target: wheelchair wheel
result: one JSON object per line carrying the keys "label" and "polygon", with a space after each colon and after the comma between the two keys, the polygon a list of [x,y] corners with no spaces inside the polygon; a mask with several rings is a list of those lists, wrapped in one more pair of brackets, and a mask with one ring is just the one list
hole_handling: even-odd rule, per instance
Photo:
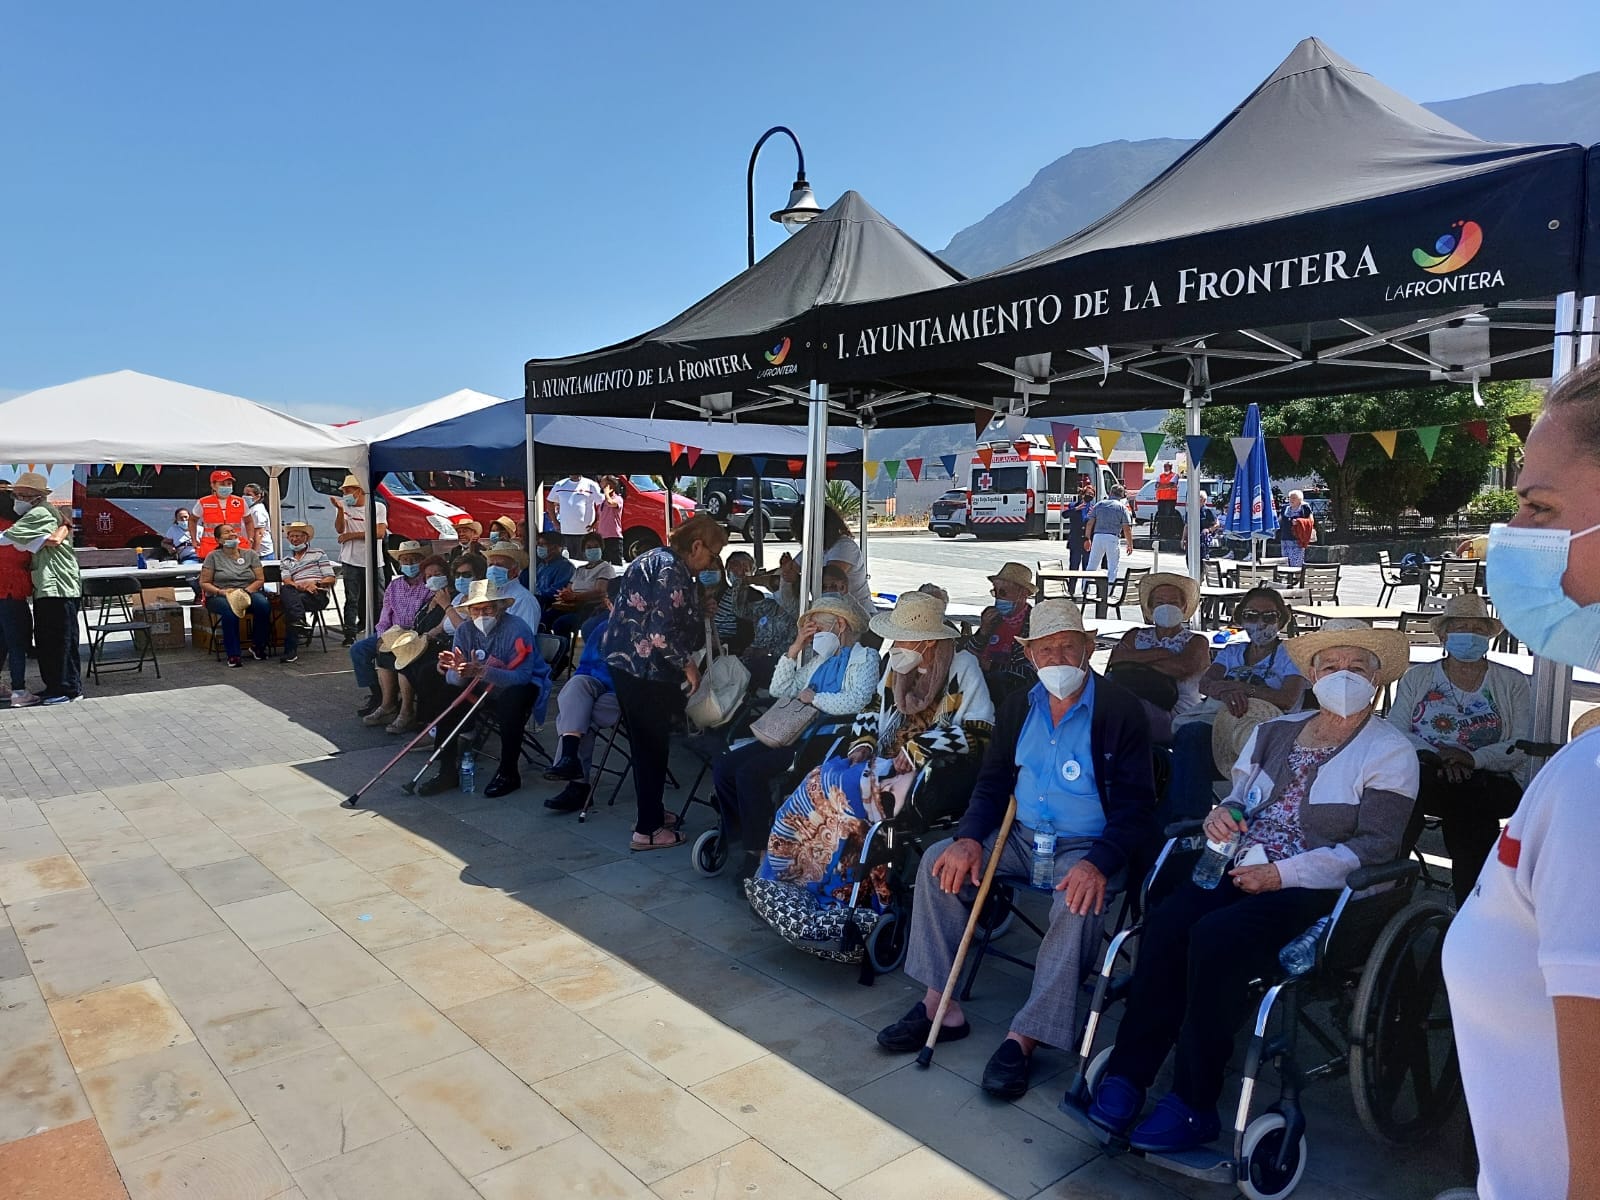
{"label": "wheelchair wheel", "polygon": [[1093,1099],[1104,1076],[1114,1047],[1106,1046],[1092,1056],[1085,1073],[1085,1085],[1089,1098]]}
{"label": "wheelchair wheel", "polygon": [[1461,1081],[1442,969],[1442,948],[1454,912],[1441,897],[1423,896],[1395,915],[1377,937],[1354,998],[1350,1032],[1349,1070],[1355,1107],[1363,1126],[1376,1137],[1394,1144],[1415,1142],[1438,1128],[1451,1114],[1461,1094]]}
{"label": "wheelchair wheel", "polygon": [[692,861],[694,868],[699,874],[710,877],[717,876],[723,869],[728,859],[728,849],[718,829],[712,829],[704,832],[697,838],[692,848]]}
{"label": "wheelchair wheel", "polygon": [[899,913],[890,911],[882,914],[867,937],[865,951],[873,970],[880,974],[887,974],[898,970],[905,960],[908,947],[908,930]]}
{"label": "wheelchair wheel", "polygon": [[1286,1120],[1280,1112],[1267,1112],[1253,1120],[1246,1129],[1243,1140],[1239,1167],[1238,1190],[1249,1200],[1277,1200],[1292,1193],[1304,1174],[1307,1160],[1306,1138],[1302,1135],[1297,1145],[1292,1148],[1281,1169],[1275,1164],[1286,1135]]}

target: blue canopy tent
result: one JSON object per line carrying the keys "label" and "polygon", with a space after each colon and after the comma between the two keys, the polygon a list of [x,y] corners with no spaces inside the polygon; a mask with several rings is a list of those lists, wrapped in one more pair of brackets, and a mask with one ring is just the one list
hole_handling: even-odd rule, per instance
{"label": "blue canopy tent", "polygon": [[[1273,499],[1265,442],[1261,435],[1259,406],[1253,402],[1248,406],[1241,438],[1234,440],[1238,462],[1229,501],[1223,522],[1225,531],[1235,537],[1245,536],[1251,539],[1251,560],[1257,559],[1258,540],[1262,545],[1278,528],[1278,516]],[[1250,442],[1248,453],[1241,457],[1239,453],[1245,440]]]}

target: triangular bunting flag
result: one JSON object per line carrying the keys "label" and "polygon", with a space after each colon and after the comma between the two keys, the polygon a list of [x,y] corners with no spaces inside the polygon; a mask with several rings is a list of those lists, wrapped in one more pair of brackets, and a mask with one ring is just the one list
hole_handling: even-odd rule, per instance
{"label": "triangular bunting flag", "polygon": [[1210,437],[1202,435],[1186,435],[1185,444],[1188,457],[1192,469],[1198,470],[1201,462],[1211,441]]}
{"label": "triangular bunting flag", "polygon": [[1426,457],[1429,462],[1433,460],[1441,432],[1442,426],[1420,427],[1415,431]]}
{"label": "triangular bunting flag", "polygon": [[1055,422],[1050,422],[1052,446],[1058,455],[1065,453],[1075,444],[1075,439],[1069,438],[1069,432],[1075,428],[1067,423]]}
{"label": "triangular bunting flag", "polygon": [[1165,435],[1158,432],[1147,432],[1141,434],[1147,465],[1153,465],[1165,442]]}
{"label": "triangular bunting flag", "polygon": [[1304,441],[1303,435],[1284,435],[1278,439],[1284,450],[1295,464],[1299,463]]}
{"label": "triangular bunting flag", "polygon": [[958,456],[954,454],[940,456],[940,462],[946,473],[951,479],[955,478],[956,467],[958,459]]}
{"label": "triangular bunting flag", "polygon": [[914,481],[920,482],[920,477],[924,460],[920,458],[908,458],[904,463],[911,472]]}
{"label": "triangular bunting flag", "polygon": [[693,469],[695,466],[701,453],[700,447],[686,446],[684,452],[689,469]]}
{"label": "triangular bunting flag", "polygon": [[683,454],[684,448],[681,444],[674,442],[669,442],[669,462],[675,463],[678,458]]}
{"label": "triangular bunting flag", "polygon": [[975,428],[975,436],[981,437],[987,428],[993,416],[993,410],[982,407],[973,409],[973,417]]}
{"label": "triangular bunting flag", "polygon": [[[115,474],[119,474],[123,468],[124,464],[119,462],[113,464],[114,472]],[[30,470],[33,470],[33,464],[29,464]]]}
{"label": "triangular bunting flag", "polygon": [[719,465],[719,470],[724,474],[728,473],[729,466],[735,456],[732,452],[717,452],[717,457]]}
{"label": "triangular bunting flag", "polygon": [[893,480],[897,479],[898,471],[901,464],[899,460],[884,460],[882,464],[884,470],[889,479]]}
{"label": "triangular bunting flag", "polygon": [[[36,471],[37,464],[31,462],[27,464],[29,472]],[[120,470],[120,464],[118,464],[119,468]]]}
{"label": "triangular bunting flag", "polygon": [[1507,422],[1508,426],[1517,439],[1519,443],[1525,443],[1530,433],[1533,417],[1531,413],[1508,415]]}
{"label": "triangular bunting flag", "polygon": [[805,465],[805,460],[801,459],[791,459],[786,460],[789,473],[794,476],[799,477],[804,473]]}
{"label": "triangular bunting flag", "polygon": [[1100,458],[1104,461],[1110,460],[1124,431],[1101,428],[1097,430],[1100,446]]}
{"label": "triangular bunting flag", "polygon": [[1489,438],[1487,422],[1482,420],[1475,420],[1464,423],[1464,427],[1470,436],[1485,446],[1489,445]]}
{"label": "triangular bunting flag", "polygon": [[991,468],[994,453],[992,449],[988,448],[981,448],[975,451],[975,456],[985,469]]}
{"label": "triangular bunting flag", "polygon": [[1246,464],[1254,448],[1257,439],[1249,437],[1230,437],[1229,440],[1238,465],[1242,467]]}
{"label": "triangular bunting flag", "polygon": [[1017,456],[1026,459],[1031,449],[1031,444],[1024,440],[1020,440],[1013,443],[1013,450]]}
{"label": "triangular bunting flag", "polygon": [[1323,435],[1337,463],[1342,466],[1352,435],[1345,432]]}
{"label": "triangular bunting flag", "polygon": [[1381,431],[1372,431],[1371,435],[1384,450],[1387,456],[1392,460],[1396,447],[1398,430],[1385,430]]}
{"label": "triangular bunting flag", "polygon": [[162,464],[155,464],[154,469],[155,473],[159,476],[162,472],[163,466]]}
{"label": "triangular bunting flag", "polygon": [[750,460],[754,474],[758,477],[764,475],[767,461],[766,457],[762,456],[751,456]]}
{"label": "triangular bunting flag", "polygon": [[864,460],[862,464],[866,479],[870,482],[875,480],[877,476],[880,464],[876,461]]}

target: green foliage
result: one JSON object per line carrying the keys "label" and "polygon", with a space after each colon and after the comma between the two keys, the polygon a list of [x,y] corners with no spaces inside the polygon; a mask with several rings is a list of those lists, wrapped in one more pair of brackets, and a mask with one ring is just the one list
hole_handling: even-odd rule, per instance
{"label": "green foliage", "polygon": [[[1507,416],[1536,410],[1538,394],[1524,381],[1482,383],[1483,408],[1475,405],[1470,388],[1446,384],[1409,389],[1297,399],[1261,406],[1262,432],[1269,440],[1294,433],[1305,437],[1297,463],[1276,439],[1268,442],[1269,468],[1275,480],[1316,474],[1327,487],[1337,529],[1349,529],[1357,504],[1392,526],[1409,507],[1440,518],[1456,511],[1480,486],[1491,465],[1501,461],[1516,442],[1504,423]],[[1231,480],[1236,466],[1228,438],[1239,435],[1244,423],[1243,407],[1212,404],[1202,412],[1201,432],[1213,439],[1201,464],[1205,470]],[[1429,462],[1413,429],[1443,426],[1433,460]],[[1172,412],[1160,428],[1170,440],[1182,445],[1185,417],[1181,410]],[[1321,434],[1352,433],[1343,465],[1339,464]],[[1401,429],[1392,461],[1370,433],[1390,429]],[[1489,446],[1479,442],[1460,425],[1475,419],[1488,423]]]}
{"label": "green foliage", "polygon": [[825,496],[827,505],[838,511],[840,515],[853,524],[858,520],[861,510],[862,497],[860,491],[847,481],[841,480],[829,480],[826,485]]}
{"label": "green foliage", "polygon": [[1473,497],[1467,507],[1469,518],[1474,524],[1486,524],[1509,521],[1519,508],[1516,492],[1508,489],[1484,491]]}

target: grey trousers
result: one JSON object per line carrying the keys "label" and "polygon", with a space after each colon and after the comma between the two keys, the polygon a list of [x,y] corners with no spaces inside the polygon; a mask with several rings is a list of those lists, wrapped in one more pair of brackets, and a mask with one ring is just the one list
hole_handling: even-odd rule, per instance
{"label": "grey trousers", "polygon": [[[1055,1047],[1071,1047],[1078,1034],[1076,1012],[1079,988],[1085,971],[1097,964],[1104,915],[1077,916],[1066,910],[1064,891],[1053,892],[1049,924],[1038,952],[1030,997],[1011,1022],[1010,1030]],[[947,839],[929,847],[922,861],[923,876],[915,889],[906,974],[927,987],[942,991],[961,939],[977,889],[969,883],[957,894],[946,893],[930,878],[933,865],[954,840]],[[1033,830],[1015,823],[1003,850],[996,876],[1031,874]],[[1054,880],[1058,884],[1089,849],[1090,839],[1058,839]],[[984,865],[998,830],[984,841]]]}
{"label": "grey trousers", "polygon": [[557,699],[557,736],[580,736],[578,758],[587,773],[590,766],[597,731],[616,725],[620,711],[614,693],[591,675],[573,675],[564,685]]}

